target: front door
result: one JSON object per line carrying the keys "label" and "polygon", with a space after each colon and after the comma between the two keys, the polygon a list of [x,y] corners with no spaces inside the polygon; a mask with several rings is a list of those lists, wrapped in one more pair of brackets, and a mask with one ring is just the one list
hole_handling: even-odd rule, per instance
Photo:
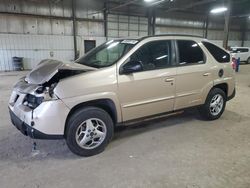
{"label": "front door", "polygon": [[132,54],[119,68],[120,70],[126,63],[135,61],[141,63],[143,68],[142,72],[136,72],[128,74],[118,74],[118,85],[119,95],[123,117],[123,121],[135,119],[142,117],[153,115],[173,110],[174,105],[175,93],[175,89],[176,67],[173,65],[174,61],[172,42],[168,40],[169,41],[155,41],[149,42],[145,44]]}

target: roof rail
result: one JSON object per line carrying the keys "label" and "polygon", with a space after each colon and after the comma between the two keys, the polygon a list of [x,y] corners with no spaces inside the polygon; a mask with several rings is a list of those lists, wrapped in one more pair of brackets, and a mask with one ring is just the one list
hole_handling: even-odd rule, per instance
{"label": "roof rail", "polygon": [[155,35],[151,35],[147,36],[141,38],[141,40],[152,37],[168,36],[185,36],[183,37],[187,36],[185,37],[191,37],[204,38],[203,36],[196,35],[182,34],[159,34]]}

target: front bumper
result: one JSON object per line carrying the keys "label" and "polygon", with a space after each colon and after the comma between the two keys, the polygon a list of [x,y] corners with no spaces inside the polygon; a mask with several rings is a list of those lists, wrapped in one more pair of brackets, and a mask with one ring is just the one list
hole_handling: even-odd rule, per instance
{"label": "front bumper", "polygon": [[63,135],[51,135],[45,134],[37,130],[31,126],[30,126],[20,119],[9,109],[10,116],[12,124],[22,133],[27,136],[29,136],[34,139],[62,139],[63,137]]}
{"label": "front bumper", "polygon": [[66,119],[69,112],[69,109],[60,99],[56,100],[46,101],[42,102],[39,106],[34,109],[29,108],[29,107],[24,105],[23,102],[27,94],[21,92],[16,90],[15,89],[12,93],[9,104],[9,111],[12,123],[14,124],[16,128],[20,130],[23,134],[35,139],[56,139],[63,138]]}

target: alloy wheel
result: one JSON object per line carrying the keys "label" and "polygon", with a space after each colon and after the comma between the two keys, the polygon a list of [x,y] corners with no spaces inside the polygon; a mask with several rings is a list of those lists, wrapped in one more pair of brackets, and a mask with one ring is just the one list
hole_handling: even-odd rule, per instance
{"label": "alloy wheel", "polygon": [[86,120],[78,126],[76,133],[76,136],[75,136],[77,144],[82,148],[87,149],[93,149],[99,146],[103,142],[105,138],[107,133],[107,129],[105,124],[102,120],[95,118],[91,118]]}

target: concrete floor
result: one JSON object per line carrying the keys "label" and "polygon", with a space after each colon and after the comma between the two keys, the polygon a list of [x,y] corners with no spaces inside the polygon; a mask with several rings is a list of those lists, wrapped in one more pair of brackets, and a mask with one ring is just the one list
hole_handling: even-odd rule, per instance
{"label": "concrete floor", "polygon": [[250,65],[242,65],[240,71],[237,75],[237,97],[229,102],[223,115],[218,121],[209,122],[200,120],[195,111],[190,111],[180,115],[132,127],[117,130],[113,140],[103,153],[89,158],[83,158],[76,156],[69,151],[64,140],[52,141],[37,141],[39,152],[32,152],[32,140],[24,136],[13,127],[10,122],[7,107],[7,103],[13,83],[26,72],[0,73],[0,187],[4,188],[55,187],[65,188],[76,187],[105,187],[109,188],[116,187],[145,187],[184,188],[250,188],[250,72]]}

